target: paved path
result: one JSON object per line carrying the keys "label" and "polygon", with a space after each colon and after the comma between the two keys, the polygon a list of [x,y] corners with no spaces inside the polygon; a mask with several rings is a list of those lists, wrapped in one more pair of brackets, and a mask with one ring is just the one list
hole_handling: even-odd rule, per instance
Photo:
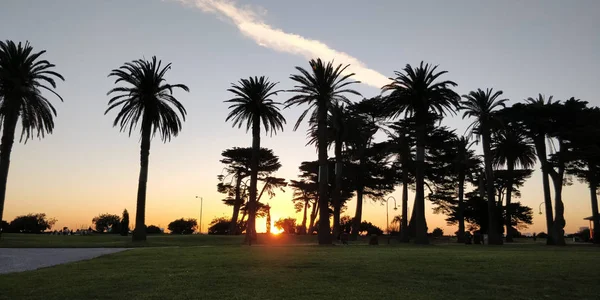
{"label": "paved path", "polygon": [[129,249],[125,248],[0,248],[0,274],[15,272],[19,272],[47,267],[65,263],[72,262],[94,258],[103,255],[120,252]]}

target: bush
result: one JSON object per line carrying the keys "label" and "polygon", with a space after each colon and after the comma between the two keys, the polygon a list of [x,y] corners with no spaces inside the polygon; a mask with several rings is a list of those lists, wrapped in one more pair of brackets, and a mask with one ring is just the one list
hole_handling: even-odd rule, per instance
{"label": "bush", "polygon": [[443,230],[440,228],[439,227],[435,228],[432,232],[432,236],[435,237],[442,237],[443,235]]}
{"label": "bush", "polygon": [[126,209],[123,211],[123,215],[120,224],[120,234],[123,236],[127,236],[129,232],[129,214],[127,210]]}
{"label": "bush", "polygon": [[160,234],[165,233],[159,227],[154,225],[149,225],[151,226],[147,226],[146,231],[147,234]]}
{"label": "bush", "polygon": [[10,225],[7,221],[3,220],[0,223],[0,232],[8,233],[12,231],[10,227]]}
{"label": "bush", "polygon": [[197,220],[192,218],[188,219],[181,218],[181,219],[174,220],[173,222],[169,223],[168,227],[169,231],[173,234],[192,234],[195,230],[197,226]]}
{"label": "bush", "polygon": [[296,232],[296,219],[294,218],[280,218],[279,220],[275,222],[275,227],[283,231],[283,233],[290,234],[295,234]]}
{"label": "bush", "polygon": [[540,238],[548,238],[548,235],[546,233],[542,232],[541,232],[535,237]]}
{"label": "bush", "polygon": [[[213,235],[225,235],[229,234],[230,219],[225,217],[222,217],[218,218],[214,218],[209,225],[208,232],[208,234]],[[246,227],[246,222],[238,222],[238,231],[236,232],[243,233]]]}

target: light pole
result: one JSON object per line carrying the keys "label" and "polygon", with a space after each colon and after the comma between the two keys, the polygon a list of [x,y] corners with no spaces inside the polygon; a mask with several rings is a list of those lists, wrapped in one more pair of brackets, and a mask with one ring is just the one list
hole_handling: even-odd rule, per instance
{"label": "light pole", "polygon": [[394,210],[397,210],[397,206],[396,199],[392,196],[391,196],[387,198],[386,203],[386,219],[387,225],[386,223],[386,228],[388,235],[390,234],[389,227],[389,200],[390,198],[394,200]]}
{"label": "light pole", "polygon": [[201,203],[200,210],[199,227],[199,234],[202,234],[202,214],[203,202],[203,198],[198,196],[196,196],[196,198],[200,198]]}
{"label": "light pole", "polygon": [[542,212],[541,207],[544,203],[545,205],[545,202],[541,202],[539,206],[539,214],[542,215]]}

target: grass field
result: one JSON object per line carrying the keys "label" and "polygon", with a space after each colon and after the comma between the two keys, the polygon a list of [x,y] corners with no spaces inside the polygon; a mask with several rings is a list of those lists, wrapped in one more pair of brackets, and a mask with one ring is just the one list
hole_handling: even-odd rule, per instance
{"label": "grass field", "polygon": [[[0,275],[0,299],[325,299],[600,299],[599,277],[600,249],[592,246],[548,247],[538,244],[521,244],[498,247],[453,244],[422,246],[396,244],[375,246],[358,245],[323,247],[304,245],[277,245],[239,246],[239,238],[221,239],[214,237],[212,242],[206,237],[160,236],[148,244],[159,245],[170,242],[184,247],[169,247],[139,248],[94,259],[26,272]],[[88,244],[109,243],[109,237],[95,236],[90,239],[108,239]],[[195,247],[190,245],[205,243],[207,247]]]}

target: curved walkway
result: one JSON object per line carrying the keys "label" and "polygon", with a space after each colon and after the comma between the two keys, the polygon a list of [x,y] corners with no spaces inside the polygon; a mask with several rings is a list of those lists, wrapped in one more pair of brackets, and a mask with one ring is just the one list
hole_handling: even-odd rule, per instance
{"label": "curved walkway", "polygon": [[108,254],[120,252],[129,248],[0,248],[0,274],[26,271],[72,262],[89,259]]}

